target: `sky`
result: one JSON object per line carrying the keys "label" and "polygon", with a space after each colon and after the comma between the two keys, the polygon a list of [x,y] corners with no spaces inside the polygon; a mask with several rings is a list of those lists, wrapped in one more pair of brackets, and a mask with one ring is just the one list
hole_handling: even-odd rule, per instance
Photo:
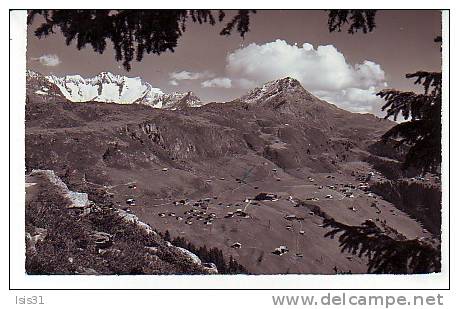
{"label": "sky", "polygon": [[420,87],[413,85],[413,80],[405,79],[405,74],[420,70],[441,71],[441,53],[439,47],[432,39],[441,34],[441,11],[395,10],[378,10],[376,17],[376,29],[369,33],[349,34],[345,31],[329,33],[327,23],[327,13],[321,10],[260,10],[251,17],[250,30],[243,40],[236,32],[230,36],[220,36],[219,33],[228,17],[220,24],[214,26],[189,23],[174,52],[166,52],[160,55],[145,55],[142,62],[133,62],[131,71],[125,71],[121,64],[115,61],[114,52],[109,43],[103,55],[94,52],[90,46],[78,51],[74,44],[67,46],[63,37],[58,31],[53,35],[40,39],[34,36],[33,31],[41,22],[38,17],[28,29],[27,68],[46,75],[53,74],[59,76],[79,74],[84,77],[91,77],[105,71],[132,77],[140,77],[154,87],[160,88],[165,92],[183,92],[192,91],[205,102],[226,102],[241,96],[249,90],[269,81],[289,76],[298,79],[306,90],[321,98],[353,112],[368,112],[382,116],[381,108],[383,101],[374,94],[381,89],[388,88],[421,91]]}

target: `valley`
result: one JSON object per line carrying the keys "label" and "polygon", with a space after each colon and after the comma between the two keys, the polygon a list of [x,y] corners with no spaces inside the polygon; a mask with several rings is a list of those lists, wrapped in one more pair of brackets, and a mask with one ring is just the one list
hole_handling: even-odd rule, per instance
{"label": "valley", "polygon": [[359,225],[370,219],[392,236],[423,239],[438,243],[438,235],[432,235],[417,218],[409,215],[369,189],[374,184],[388,180],[384,174],[376,170],[366,159],[372,155],[370,147],[395,123],[367,114],[350,113],[315,97],[292,78],[284,78],[255,89],[239,99],[225,103],[211,103],[198,107],[183,106],[176,110],[161,109],[142,104],[120,104],[96,102],[73,102],[63,99],[46,103],[32,97],[26,104],[26,174],[35,169],[53,170],[72,190],[80,192],[97,189],[107,192],[106,202],[116,208],[133,214],[163,235],[167,230],[171,238],[183,237],[197,246],[215,247],[221,250],[226,258],[234,258],[252,274],[326,274],[367,272],[367,258],[341,251],[339,240],[323,237],[328,230],[322,226],[325,217],[350,225]]}

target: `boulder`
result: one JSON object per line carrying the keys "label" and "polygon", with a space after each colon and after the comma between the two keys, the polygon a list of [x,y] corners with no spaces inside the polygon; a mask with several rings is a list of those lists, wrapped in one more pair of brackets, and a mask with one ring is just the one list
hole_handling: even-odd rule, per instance
{"label": "boulder", "polygon": [[34,231],[31,233],[26,233],[26,252],[27,250],[30,254],[34,254],[36,253],[36,249],[35,245],[39,242],[43,241],[46,238],[47,234],[47,229],[35,227]]}
{"label": "boulder", "polygon": [[210,274],[217,274],[219,273],[217,268],[215,264],[213,263],[202,263],[202,265],[206,270]]}
{"label": "boulder", "polygon": [[103,232],[101,232],[97,231],[90,235],[92,239],[98,248],[102,248],[102,249],[110,247],[112,244],[112,240],[113,236],[110,234]]}

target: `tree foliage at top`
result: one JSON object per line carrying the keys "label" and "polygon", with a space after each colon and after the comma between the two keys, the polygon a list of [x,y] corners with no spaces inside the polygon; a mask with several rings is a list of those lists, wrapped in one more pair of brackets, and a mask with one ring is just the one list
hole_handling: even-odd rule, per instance
{"label": "tree foliage at top", "polygon": [[[81,49],[89,44],[95,52],[102,54],[106,49],[108,40],[112,42],[115,52],[115,61],[122,61],[123,66],[128,72],[131,68],[131,62],[135,59],[141,61],[145,53],[159,55],[166,51],[173,51],[177,47],[178,39],[184,34],[188,21],[213,25],[224,20],[226,13],[222,10],[216,11],[206,10],[61,10],[29,10],[27,24],[31,24],[37,15],[42,16],[45,21],[35,29],[35,35],[40,38],[54,34],[56,29],[60,30],[64,36],[67,46],[76,41],[76,49]],[[376,14],[376,10],[328,10],[328,23],[330,31],[341,31],[343,24],[349,24],[348,33],[354,33],[360,31],[364,33],[371,32],[375,27],[374,19]],[[219,34],[229,36],[235,29],[243,38],[249,30],[251,14],[255,14],[256,10],[238,10],[236,14],[229,20]]]}
{"label": "tree foliage at top", "polygon": [[[41,15],[45,21],[35,31],[35,35],[40,38],[53,34],[57,28],[63,33],[67,46],[76,40],[76,46],[79,50],[89,44],[95,52],[102,54],[106,49],[108,39],[112,42],[115,52],[115,61],[121,61],[125,69],[129,71],[133,60],[141,61],[145,53],[158,55],[168,50],[173,52],[177,45],[178,40],[186,30],[186,25],[189,20],[195,23],[215,25],[217,21],[222,23],[226,13],[222,10],[218,11],[218,16],[214,16],[214,12],[210,10],[31,10],[28,14],[27,24],[31,24],[37,15]],[[230,35],[235,29],[243,37],[249,30],[250,16],[256,10],[239,10],[231,20],[221,29],[220,35]]]}
{"label": "tree foliage at top", "polygon": [[424,93],[419,94],[411,91],[402,91],[391,89],[385,89],[376,94],[387,101],[382,109],[387,111],[386,119],[392,116],[395,121],[400,114],[404,119],[409,121],[399,123],[383,135],[383,141],[387,141],[390,139],[397,141],[396,147],[404,144],[410,147],[404,161],[404,167],[414,166],[425,172],[429,171],[434,173],[441,164],[441,133],[442,75],[438,72],[431,72],[419,71],[405,76],[408,78],[416,78],[415,84],[421,84],[424,88]]}
{"label": "tree foliage at top", "polygon": [[334,32],[336,31],[341,32],[342,28],[345,24],[349,24],[348,33],[353,34],[361,30],[364,33],[372,32],[376,26],[375,22],[376,10],[328,10],[328,27],[330,32]]}
{"label": "tree foliage at top", "polygon": [[373,221],[367,220],[360,226],[351,226],[338,222],[333,219],[324,219],[324,228],[330,227],[332,229],[324,235],[333,238],[339,234],[338,239],[340,243],[341,251],[351,253],[360,257],[364,256],[368,258],[368,273],[374,273],[397,274],[421,274],[441,271],[441,260],[440,249],[424,241],[417,239],[395,239],[389,236],[379,227]]}

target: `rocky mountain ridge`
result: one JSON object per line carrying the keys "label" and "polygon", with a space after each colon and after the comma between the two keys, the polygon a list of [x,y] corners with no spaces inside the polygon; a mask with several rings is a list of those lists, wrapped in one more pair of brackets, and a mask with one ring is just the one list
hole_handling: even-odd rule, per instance
{"label": "rocky mountain ridge", "polygon": [[190,91],[182,93],[178,92],[169,93],[165,93],[161,90],[144,81],[139,77],[129,77],[118,75],[108,72],[103,72],[91,78],[84,78],[79,75],[71,75],[60,77],[53,75],[45,76],[39,73],[28,70],[26,73],[27,91],[28,96],[38,97],[40,100],[49,101],[53,101],[66,99],[72,102],[99,102],[123,104],[140,104],[150,106],[156,108],[169,109],[173,110],[188,107],[198,107],[203,104],[199,98]]}

